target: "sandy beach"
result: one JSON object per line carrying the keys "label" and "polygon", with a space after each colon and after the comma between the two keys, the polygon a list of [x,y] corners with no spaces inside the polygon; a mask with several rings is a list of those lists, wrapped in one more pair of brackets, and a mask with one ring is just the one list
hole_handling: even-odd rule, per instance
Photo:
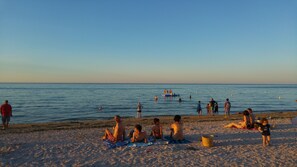
{"label": "sandy beach", "polygon": [[[185,137],[192,143],[184,144],[171,144],[153,145],[145,147],[129,147],[125,146],[108,149],[103,143],[101,139],[105,128],[111,128],[115,123],[111,120],[52,123],[34,124],[22,124],[12,125],[10,129],[0,131],[0,166],[296,166],[297,162],[297,125],[291,124],[291,118],[297,116],[297,112],[286,112],[282,113],[271,113],[257,114],[256,117],[271,116],[270,124],[276,124],[275,128],[271,130],[271,146],[263,147],[260,132],[255,130],[235,129],[227,129],[222,127],[231,122],[237,122],[241,119],[241,115],[232,115],[230,119],[226,120],[223,116],[183,116]],[[150,132],[152,125],[152,118],[137,119],[131,118],[123,119],[127,131],[132,129],[135,123],[139,123],[143,125],[145,131]],[[202,134],[209,134],[214,135],[214,147],[208,148],[202,146],[200,140]],[[165,136],[169,134],[169,125],[172,121],[172,117],[159,117],[163,126]]]}

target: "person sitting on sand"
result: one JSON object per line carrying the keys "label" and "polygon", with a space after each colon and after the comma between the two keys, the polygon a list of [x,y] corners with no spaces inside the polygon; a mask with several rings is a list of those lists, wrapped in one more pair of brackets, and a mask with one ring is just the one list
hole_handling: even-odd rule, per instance
{"label": "person sitting on sand", "polygon": [[142,142],[147,143],[147,136],[146,132],[144,132],[140,131],[142,130],[142,126],[138,124],[136,125],[135,125],[133,134],[131,140],[132,143],[137,142]]}
{"label": "person sitting on sand", "polygon": [[249,116],[251,125],[251,128],[254,128],[255,122],[255,115],[253,114],[253,110],[250,108],[248,108],[247,111],[249,112]]}
{"label": "person sitting on sand", "polygon": [[250,122],[249,113],[246,109],[243,113],[243,121],[238,123],[239,124],[233,123],[231,123],[223,127],[226,128],[231,128],[233,127],[242,129],[245,128],[249,128],[250,126]]}
{"label": "person sitting on sand", "polygon": [[105,133],[103,137],[104,140],[108,140],[112,142],[123,141],[125,140],[125,129],[123,125],[122,126],[121,117],[119,115],[115,115],[114,120],[116,121],[116,125],[117,126],[113,127],[114,132],[112,133],[107,129],[106,128]]}
{"label": "person sitting on sand", "polygon": [[174,120],[175,121],[172,125],[171,123],[170,131],[171,129],[170,137],[174,140],[182,140],[184,139],[183,132],[183,124],[181,120],[181,116],[179,115],[175,115]]}
{"label": "person sitting on sand", "polygon": [[269,146],[270,144],[270,125],[268,124],[268,120],[265,118],[263,118],[261,122],[262,122],[262,126],[261,124],[260,127],[257,129],[262,133],[263,147]]}
{"label": "person sitting on sand", "polygon": [[160,122],[161,121],[157,118],[154,118],[154,126],[152,128],[151,136],[155,137],[154,138],[154,140],[159,139],[163,139],[162,125],[161,127]]}

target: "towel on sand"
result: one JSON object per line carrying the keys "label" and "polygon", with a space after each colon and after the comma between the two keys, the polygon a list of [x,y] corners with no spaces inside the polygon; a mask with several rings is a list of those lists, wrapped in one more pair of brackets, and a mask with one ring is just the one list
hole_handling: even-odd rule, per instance
{"label": "towel on sand", "polygon": [[108,140],[104,140],[103,143],[108,149],[119,147],[124,146],[130,143],[130,140],[120,141],[119,141],[115,143],[112,142]]}
{"label": "towel on sand", "polygon": [[165,139],[168,140],[168,144],[187,144],[192,142],[188,140],[187,139],[179,140],[173,140],[171,137],[167,136],[166,135]]}

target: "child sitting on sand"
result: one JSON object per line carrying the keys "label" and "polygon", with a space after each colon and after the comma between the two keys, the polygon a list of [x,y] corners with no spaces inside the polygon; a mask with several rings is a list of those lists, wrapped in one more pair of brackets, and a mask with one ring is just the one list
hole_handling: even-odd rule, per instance
{"label": "child sitting on sand", "polygon": [[107,129],[106,128],[105,133],[102,139],[105,140],[107,139],[108,140],[112,142],[122,141],[125,140],[125,129],[121,122],[121,119],[119,115],[116,115],[114,118],[115,122],[116,120],[116,125],[117,126],[113,127],[114,133],[112,133]]}
{"label": "child sitting on sand", "polygon": [[171,129],[170,137],[174,140],[182,140],[184,139],[183,132],[183,125],[181,120],[181,116],[179,115],[175,115],[174,120],[175,121],[172,125],[171,123],[170,131]]}
{"label": "child sitting on sand", "polygon": [[147,143],[147,137],[146,132],[142,132],[141,129],[142,131],[142,126],[138,124],[136,126],[135,124],[133,135],[131,139],[132,144],[133,143],[136,142],[143,142]]}
{"label": "child sitting on sand", "polygon": [[154,140],[159,139],[163,139],[162,125],[161,127],[160,122],[161,121],[157,118],[154,118],[154,126],[152,128],[151,136],[155,137],[154,138]]}
{"label": "child sitting on sand", "polygon": [[263,118],[261,122],[263,124],[257,129],[262,133],[263,147],[265,147],[270,145],[270,125],[268,124],[268,120],[265,118]]}

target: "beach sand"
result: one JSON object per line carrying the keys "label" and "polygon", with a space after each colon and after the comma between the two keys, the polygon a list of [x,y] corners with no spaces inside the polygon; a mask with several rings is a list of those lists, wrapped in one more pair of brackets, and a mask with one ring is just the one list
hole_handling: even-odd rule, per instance
{"label": "beach sand", "polygon": [[[271,146],[263,148],[262,143],[261,133],[255,130],[235,129],[227,129],[222,127],[231,122],[238,122],[241,117],[240,115],[233,115],[229,120],[225,120],[223,116],[207,116],[203,117],[193,116],[183,116],[185,138],[191,141],[191,143],[183,144],[154,145],[145,147],[128,147],[126,146],[109,149],[104,145],[101,139],[105,128],[114,125],[113,120],[53,123],[12,125],[10,129],[0,131],[0,166],[296,166],[297,162],[297,125],[291,124],[290,118],[297,116],[297,112],[273,114],[269,113],[265,114],[258,114],[255,116],[271,116],[272,118],[269,123],[277,125],[271,132]],[[141,123],[145,131],[150,132],[152,125],[152,118],[137,119],[129,118],[123,119],[126,129],[130,131],[135,123]],[[200,141],[203,134],[210,134],[214,135],[214,147],[208,148],[202,146]],[[169,135],[169,125],[172,121],[173,116],[169,117],[159,117],[161,121],[165,135]]]}

